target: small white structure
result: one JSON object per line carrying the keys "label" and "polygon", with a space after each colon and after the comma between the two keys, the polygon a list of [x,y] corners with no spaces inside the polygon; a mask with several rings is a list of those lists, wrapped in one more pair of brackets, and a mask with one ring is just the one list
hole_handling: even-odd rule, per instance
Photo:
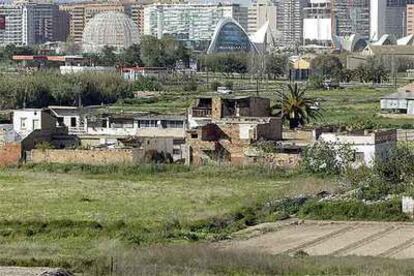
{"label": "small white structure", "polygon": [[66,66],[60,66],[60,71],[62,75],[69,74],[73,74],[87,72],[114,72],[116,71],[114,67],[94,66],[68,66],[70,65]]}
{"label": "small white structure", "polygon": [[402,212],[409,215],[412,219],[414,216],[414,201],[413,197],[407,196],[403,196],[402,199]]}
{"label": "small white structure", "polygon": [[34,131],[37,130],[51,130],[56,129],[56,119],[50,114],[50,110],[46,109],[24,109],[20,110],[15,110],[13,113],[13,128],[20,137],[24,138]]}
{"label": "small white structure", "polygon": [[320,135],[318,140],[339,145],[348,145],[354,151],[355,159],[355,165],[359,165],[364,164],[370,167],[376,157],[384,157],[388,154],[389,150],[396,146],[397,134],[396,130],[379,130],[374,132],[361,131],[360,133],[323,133]]}
{"label": "small white structure", "polygon": [[380,104],[382,112],[392,113],[396,113],[414,115],[414,83],[411,83],[398,89],[398,92],[387,95],[381,98]]}

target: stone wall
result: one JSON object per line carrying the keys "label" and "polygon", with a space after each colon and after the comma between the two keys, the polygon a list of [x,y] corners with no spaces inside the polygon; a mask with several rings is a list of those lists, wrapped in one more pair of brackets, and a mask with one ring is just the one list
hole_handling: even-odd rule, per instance
{"label": "stone wall", "polygon": [[143,161],[145,156],[144,151],[139,149],[105,149],[83,150],[36,150],[31,150],[31,156],[30,160],[34,163],[76,163],[96,165],[117,164],[135,164]]}
{"label": "stone wall", "polygon": [[0,145],[0,166],[11,166],[18,165],[19,161],[21,160],[22,154],[22,148],[20,144],[18,143],[7,143],[9,144],[4,144]]}
{"label": "stone wall", "polygon": [[299,167],[300,164],[302,160],[302,158],[300,154],[294,154],[276,153],[272,153],[270,154],[266,154],[262,156],[255,161],[255,163],[260,163],[271,167],[280,168],[287,168],[291,169]]}

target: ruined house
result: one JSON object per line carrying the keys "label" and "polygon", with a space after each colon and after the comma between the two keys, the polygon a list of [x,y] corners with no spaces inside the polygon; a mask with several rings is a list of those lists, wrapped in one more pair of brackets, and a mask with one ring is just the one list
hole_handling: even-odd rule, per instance
{"label": "ruined house", "polygon": [[188,121],[190,128],[187,132],[186,140],[189,147],[190,157],[190,161],[195,164],[202,164],[211,160],[218,161],[230,162],[234,164],[244,164],[250,162],[247,152],[254,143],[261,140],[271,140],[276,141],[282,139],[282,121],[280,117],[272,117],[271,112],[270,99],[258,97],[203,97],[197,99],[192,107],[188,110]]}

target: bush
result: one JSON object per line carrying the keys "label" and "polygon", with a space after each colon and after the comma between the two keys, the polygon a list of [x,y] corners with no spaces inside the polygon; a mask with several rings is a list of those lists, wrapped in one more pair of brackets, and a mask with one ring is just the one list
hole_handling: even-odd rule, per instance
{"label": "bush", "polygon": [[134,82],[133,86],[134,90],[143,91],[158,91],[162,90],[162,87],[159,81],[154,77],[140,77]]}
{"label": "bush", "polygon": [[309,77],[307,86],[311,89],[320,89],[324,88],[324,80],[322,76],[318,75],[313,75]]}
{"label": "bush", "polygon": [[345,168],[349,167],[354,158],[353,152],[348,145],[341,146],[337,146],[331,143],[324,142],[320,142],[313,145],[306,147],[304,151],[303,162],[302,162],[304,169],[312,173],[327,174],[338,174],[342,172]]}
{"label": "bush", "polygon": [[376,156],[374,163],[373,169],[375,174],[382,179],[383,179],[394,185],[399,183],[408,182],[412,180],[414,176],[414,149],[407,144],[403,144],[396,147],[388,151],[388,153],[381,156]]}
{"label": "bush", "polygon": [[55,148],[51,143],[47,142],[41,142],[37,144],[36,143],[35,149],[44,150],[42,151],[49,149],[53,149]]}
{"label": "bush", "polygon": [[196,80],[195,79],[191,79],[187,81],[183,86],[183,90],[187,92],[192,92],[197,91],[198,85]]}
{"label": "bush", "polygon": [[316,201],[307,201],[299,212],[299,216],[308,219],[339,220],[374,220],[397,221],[404,221],[409,219],[406,214],[402,213],[400,200],[395,200],[372,204],[368,204],[355,200],[353,201],[324,201],[320,202]]}
{"label": "bush", "polygon": [[216,91],[217,91],[218,87],[222,86],[222,84],[218,81],[213,81],[213,83],[212,81],[210,85],[211,89],[211,90]]}
{"label": "bush", "polygon": [[225,87],[232,90],[234,85],[232,81],[226,81],[224,84]]}

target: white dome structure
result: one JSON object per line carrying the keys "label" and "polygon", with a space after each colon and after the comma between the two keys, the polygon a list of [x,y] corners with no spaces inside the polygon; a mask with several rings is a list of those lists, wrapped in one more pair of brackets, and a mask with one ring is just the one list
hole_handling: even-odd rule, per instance
{"label": "white dome structure", "polygon": [[96,53],[101,51],[106,46],[115,47],[118,51],[124,48],[127,48],[134,44],[139,43],[139,34],[137,25],[125,14],[118,12],[104,12],[96,15],[88,22],[84,30],[82,40],[82,47],[84,52]]}

